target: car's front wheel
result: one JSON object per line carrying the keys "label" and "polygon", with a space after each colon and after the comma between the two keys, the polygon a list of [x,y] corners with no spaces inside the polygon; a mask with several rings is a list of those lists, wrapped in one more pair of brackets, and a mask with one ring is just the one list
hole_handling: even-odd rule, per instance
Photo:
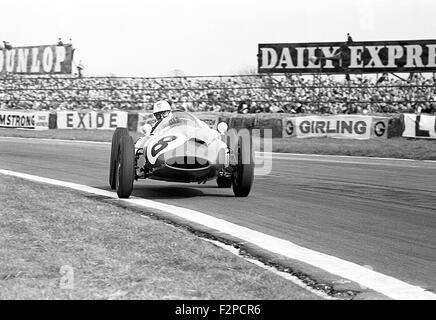
{"label": "car's front wheel", "polygon": [[129,198],[133,190],[133,184],[135,175],[134,158],[135,157],[134,150],[134,144],[131,136],[122,136],[120,140],[119,150],[117,159],[116,164],[116,185],[117,193],[119,198]]}
{"label": "car's front wheel", "polygon": [[117,128],[114,133],[112,137],[111,154],[110,158],[109,175],[109,184],[112,190],[116,189],[116,163],[119,150],[120,142],[121,137],[125,136],[129,136],[129,134],[127,128]]}
{"label": "car's front wheel", "polygon": [[252,147],[252,143],[251,139],[243,144],[243,139],[239,137],[237,146],[235,154],[237,157],[237,164],[234,168],[232,176],[232,183],[234,195],[237,197],[247,197],[251,190],[253,184],[254,178],[254,152]]}

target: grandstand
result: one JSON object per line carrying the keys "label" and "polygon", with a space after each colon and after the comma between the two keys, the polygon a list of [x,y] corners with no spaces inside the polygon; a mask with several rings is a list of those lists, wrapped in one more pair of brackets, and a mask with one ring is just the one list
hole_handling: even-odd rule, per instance
{"label": "grandstand", "polygon": [[90,109],[103,110],[150,110],[155,100],[166,99],[178,107],[190,111],[209,111],[251,113],[263,113],[352,114],[393,113],[436,113],[436,80],[419,74],[411,75],[407,80],[399,77],[383,77],[384,81],[361,75],[354,75],[349,81],[335,76],[321,75],[304,76],[298,75],[239,75],[204,77],[176,77],[130,78],[104,77],[28,76],[7,74],[0,77],[0,109],[58,110]]}

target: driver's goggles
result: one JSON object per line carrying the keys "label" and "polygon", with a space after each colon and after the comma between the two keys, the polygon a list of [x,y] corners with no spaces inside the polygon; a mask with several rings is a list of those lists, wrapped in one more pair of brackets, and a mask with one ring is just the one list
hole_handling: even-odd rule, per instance
{"label": "driver's goggles", "polygon": [[167,117],[170,113],[170,111],[162,111],[164,112],[155,113],[154,115],[157,120],[161,120],[163,118]]}

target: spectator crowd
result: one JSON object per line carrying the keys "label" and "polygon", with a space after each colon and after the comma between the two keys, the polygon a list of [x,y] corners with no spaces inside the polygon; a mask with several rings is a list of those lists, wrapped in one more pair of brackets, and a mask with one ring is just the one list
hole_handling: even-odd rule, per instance
{"label": "spectator crowd", "polygon": [[407,79],[385,75],[378,79],[356,75],[349,77],[320,75],[307,76],[295,75],[260,75],[238,76],[142,78],[90,77],[39,77],[11,75],[0,76],[0,109],[63,110],[87,109],[106,110],[151,110],[153,103],[158,100],[166,99],[176,107],[191,111],[209,111],[251,113],[278,113],[338,114],[405,113],[436,113],[436,78],[426,77],[420,74],[412,75]]}

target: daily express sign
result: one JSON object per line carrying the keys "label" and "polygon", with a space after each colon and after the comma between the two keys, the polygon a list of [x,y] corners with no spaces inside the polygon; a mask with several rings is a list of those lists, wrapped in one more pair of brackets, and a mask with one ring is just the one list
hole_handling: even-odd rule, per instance
{"label": "daily express sign", "polygon": [[72,62],[73,54],[71,45],[65,45],[61,46],[55,45],[46,45],[44,46],[17,47],[9,50],[6,49],[0,50],[0,74],[10,73],[15,74],[72,74]]}
{"label": "daily express sign", "polygon": [[370,73],[393,72],[431,72],[436,71],[436,40],[406,40],[402,41],[382,41],[345,43],[341,42],[306,43],[268,44],[258,44],[258,73],[317,73],[321,72],[330,73]]}

